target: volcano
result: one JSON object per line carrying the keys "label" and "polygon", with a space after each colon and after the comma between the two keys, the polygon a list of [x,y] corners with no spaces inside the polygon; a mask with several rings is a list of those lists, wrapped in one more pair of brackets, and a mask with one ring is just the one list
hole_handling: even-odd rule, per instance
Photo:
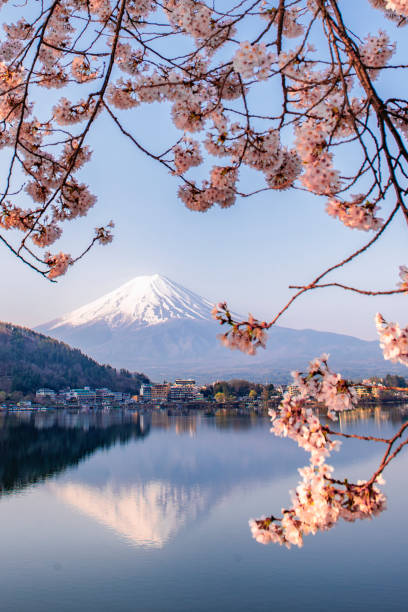
{"label": "volcano", "polygon": [[291,369],[304,370],[310,360],[324,353],[331,353],[330,364],[347,376],[354,377],[400,372],[404,368],[384,361],[378,342],[365,341],[351,336],[307,329],[303,330],[275,327],[270,332],[266,350],[261,350],[253,357],[225,349],[216,338],[221,329],[211,316],[212,302],[162,275],[156,274],[149,276],[138,276],[115,290],[59,318],[40,326],[36,330],[76,347],[100,362],[123,368],[144,372],[154,380],[165,378],[192,376],[203,382],[224,378],[243,377],[255,380],[289,381]]}

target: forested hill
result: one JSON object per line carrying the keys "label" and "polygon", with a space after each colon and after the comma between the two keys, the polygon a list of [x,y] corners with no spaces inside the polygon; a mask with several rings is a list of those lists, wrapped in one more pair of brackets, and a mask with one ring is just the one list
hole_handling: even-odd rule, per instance
{"label": "forested hill", "polygon": [[19,391],[30,393],[43,386],[57,390],[68,387],[75,388],[86,386],[93,388],[107,387],[113,390],[134,393],[138,391],[142,382],[149,382],[144,374],[135,374],[123,369],[119,371],[108,365],[100,365],[77,349],[73,349],[64,343],[22,327],[0,322],[0,390],[8,392]]}

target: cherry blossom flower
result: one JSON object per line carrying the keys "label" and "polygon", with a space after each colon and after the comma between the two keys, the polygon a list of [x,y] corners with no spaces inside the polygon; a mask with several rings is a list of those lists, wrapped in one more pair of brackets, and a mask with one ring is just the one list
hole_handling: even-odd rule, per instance
{"label": "cherry blossom flower", "polygon": [[401,283],[398,283],[398,288],[403,289],[408,291],[408,267],[406,266],[400,266],[399,269],[399,275],[401,279]]}
{"label": "cherry blossom flower", "polygon": [[39,246],[43,247],[47,247],[54,243],[60,237],[62,233],[62,229],[54,221],[47,225],[43,225],[33,233],[31,238],[34,243]]}
{"label": "cherry blossom flower", "polygon": [[76,80],[80,83],[86,82],[94,79],[98,77],[98,70],[92,71],[91,67],[90,62],[82,57],[75,57],[72,62],[71,66],[71,70],[72,74]]}
{"label": "cherry blossom flower", "polygon": [[380,340],[380,345],[383,351],[384,358],[395,363],[399,362],[408,367],[408,328],[401,328],[398,323],[387,323],[380,313],[377,313],[375,321]]}
{"label": "cherry blossom flower", "polygon": [[408,17],[408,4],[407,0],[385,0],[385,8],[405,17]]}
{"label": "cherry blossom flower", "polygon": [[183,174],[192,167],[199,166],[203,161],[200,151],[199,143],[189,138],[184,138],[181,143],[177,145],[173,148],[175,165],[177,174]]}
{"label": "cherry blossom flower", "polygon": [[243,79],[249,79],[254,77],[261,81],[265,79],[269,76],[272,65],[277,59],[273,53],[267,51],[267,46],[263,43],[252,45],[250,42],[246,41],[241,43],[239,48],[236,52],[233,59],[233,66],[235,71],[241,74]]}
{"label": "cherry blossom flower", "polygon": [[63,97],[53,109],[54,117],[56,121],[59,125],[64,126],[78,123],[90,118],[94,110],[96,102],[93,100],[81,100],[75,104],[71,103],[68,99]]}
{"label": "cherry blossom flower", "polygon": [[289,151],[283,148],[282,153],[282,162],[280,166],[271,171],[267,170],[265,173],[268,186],[273,189],[280,190],[289,189],[301,173],[302,169],[300,158],[295,150]]}
{"label": "cherry blossom flower", "polygon": [[328,214],[339,219],[348,227],[367,231],[371,230],[378,231],[384,223],[383,219],[376,217],[376,213],[381,209],[378,206],[366,200],[364,194],[359,194],[352,196],[351,202],[343,202],[336,198],[333,198],[328,201],[326,208]]}
{"label": "cherry blossom flower", "polygon": [[218,336],[223,345],[233,350],[239,350],[250,355],[254,355],[259,347],[265,348],[266,340],[266,332],[268,325],[264,322],[259,321],[250,314],[248,316],[248,320],[240,322],[234,321],[226,303],[218,303],[213,309],[211,313],[213,318],[217,320],[222,325],[226,324],[230,327],[227,332]]}
{"label": "cherry blossom flower", "polygon": [[60,253],[53,255],[50,253],[45,254],[45,261],[50,269],[47,275],[50,280],[54,279],[66,273],[68,267],[74,263],[70,255],[65,253],[60,252]]}
{"label": "cherry blossom flower", "polygon": [[390,44],[390,40],[387,34],[383,31],[379,31],[378,36],[370,35],[365,38],[365,44],[360,46],[359,52],[362,60],[369,71],[371,78],[375,79],[379,74],[378,68],[383,68],[394,53],[396,48],[395,44]]}
{"label": "cherry blossom flower", "polygon": [[111,230],[114,228],[114,222],[110,221],[106,227],[99,227],[95,228],[95,236],[97,241],[101,244],[105,245],[110,243],[113,239],[113,235]]}

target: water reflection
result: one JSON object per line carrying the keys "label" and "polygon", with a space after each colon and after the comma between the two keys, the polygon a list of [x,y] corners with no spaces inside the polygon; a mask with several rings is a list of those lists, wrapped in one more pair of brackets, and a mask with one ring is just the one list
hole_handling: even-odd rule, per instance
{"label": "water reflection", "polygon": [[[225,411],[212,418],[199,413],[188,416],[170,416],[164,412],[148,414],[118,410],[109,412],[82,413],[69,411],[11,413],[0,416],[0,491],[12,493],[45,480],[49,492],[68,507],[106,527],[136,546],[162,548],[184,527],[200,521],[210,513],[211,509],[236,490],[241,490],[272,479],[293,475],[293,486],[297,481],[297,468],[305,464],[305,455],[292,442],[275,438],[269,434],[267,420],[256,416],[232,417]],[[360,409],[340,415],[339,426],[341,430],[371,432],[380,428],[388,435],[407,417],[407,407],[386,408],[374,407]],[[359,449],[359,459],[369,458],[379,450],[369,444]],[[351,460],[345,441],[345,451],[334,460],[337,468]],[[286,498],[272,501],[280,508]]]}
{"label": "water reflection", "polygon": [[122,486],[116,487],[111,483],[101,487],[92,486],[79,483],[70,482],[65,484],[51,484],[50,488],[60,499],[88,516],[105,525],[138,546],[161,547],[188,521],[193,521],[200,512],[204,511],[207,505],[205,496],[199,487],[177,487],[165,482],[149,482],[128,487]]}
{"label": "water reflection", "polygon": [[108,414],[101,413],[87,414],[66,411],[52,412],[26,412],[13,412],[0,415],[0,491],[4,493],[18,490],[55,475],[70,466],[74,466],[101,448],[107,449],[118,443],[124,444],[133,439],[142,438],[148,434],[150,424],[136,415],[119,411]]}
{"label": "water reflection", "polygon": [[[286,612],[292,610],[325,612],[329,604],[331,612],[369,610],[373,612],[406,611],[406,552],[407,547],[405,478],[408,467],[408,452],[398,457],[385,475],[389,509],[374,520],[337,524],[335,529],[309,537],[303,549],[288,551],[277,546],[263,547],[253,542],[248,527],[249,517],[278,511],[289,501],[289,490],[294,488],[299,478],[297,469],[308,461],[308,456],[291,441],[271,436],[267,419],[231,416],[222,412],[214,418],[199,414],[181,417],[158,412],[151,415],[122,412],[83,414],[69,412],[0,414],[0,520],[1,530],[0,565],[1,609],[13,612],[41,612],[45,610],[101,612],[191,612],[226,611]],[[340,452],[332,456],[336,476],[362,480],[373,473],[384,451],[383,445],[346,439]],[[390,437],[407,417],[406,408],[364,409],[342,415],[340,425],[346,432]]]}
{"label": "water reflection", "polygon": [[373,423],[381,428],[382,424],[387,423],[400,424],[408,418],[408,405],[404,405],[396,407],[385,408],[381,406],[367,407],[360,407],[351,411],[345,411],[339,414],[339,430],[341,431],[345,430],[349,425],[354,423],[367,424]]}

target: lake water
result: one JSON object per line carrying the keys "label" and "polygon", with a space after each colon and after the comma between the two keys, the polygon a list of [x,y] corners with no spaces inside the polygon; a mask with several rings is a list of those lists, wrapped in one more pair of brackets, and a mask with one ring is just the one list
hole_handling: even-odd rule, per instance
{"label": "lake water", "polygon": [[[27,413],[0,415],[0,532],[0,609],[5,612],[138,611],[301,611],[408,610],[408,559],[407,494],[408,451],[397,458],[385,474],[389,509],[379,517],[351,524],[339,523],[332,531],[305,538],[304,548],[287,550],[276,545],[263,546],[252,540],[247,519],[281,511],[298,480],[297,468],[307,464],[307,455],[292,442],[271,436],[268,419],[220,415],[215,417],[201,415],[170,417],[165,414],[141,415],[122,412],[83,414],[62,411],[57,413]],[[356,480],[371,476],[384,450],[381,444],[348,440],[333,458],[337,477],[348,475]],[[343,431],[390,437],[408,417],[406,407],[356,411],[339,423]]]}

